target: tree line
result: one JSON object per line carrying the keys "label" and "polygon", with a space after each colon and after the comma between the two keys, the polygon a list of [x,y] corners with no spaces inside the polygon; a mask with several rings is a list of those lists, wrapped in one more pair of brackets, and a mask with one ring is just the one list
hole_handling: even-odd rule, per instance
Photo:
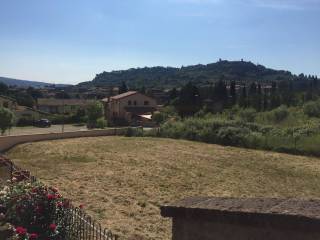
{"label": "tree line", "polygon": [[173,88],[170,92],[170,104],[173,105],[181,116],[189,116],[194,114],[204,107],[209,112],[221,112],[225,109],[237,105],[242,108],[254,108],[257,112],[264,111],[269,111],[282,105],[293,106],[317,99],[319,95],[319,79],[315,76],[308,76],[300,75],[298,79],[294,80],[290,80],[274,81],[262,83],[253,81],[249,83],[245,83],[237,81],[225,81],[222,76],[221,79],[214,84],[208,85],[210,86],[198,87],[190,81],[179,90]]}

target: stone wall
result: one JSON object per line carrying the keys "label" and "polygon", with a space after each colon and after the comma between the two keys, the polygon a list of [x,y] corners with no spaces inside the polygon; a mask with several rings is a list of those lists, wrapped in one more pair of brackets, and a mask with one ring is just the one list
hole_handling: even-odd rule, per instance
{"label": "stone wall", "polygon": [[13,136],[0,137],[0,152],[4,152],[15,146],[19,144],[31,142],[51,140],[64,139],[70,138],[89,137],[107,136],[116,135],[124,135],[126,132],[128,128],[111,128],[113,129],[97,130],[79,131],[59,133],[38,134]]}
{"label": "stone wall", "polygon": [[161,207],[161,216],[173,218],[172,239],[175,240],[280,240],[320,240],[320,200],[277,199],[246,199],[224,198],[189,198],[171,205]]}

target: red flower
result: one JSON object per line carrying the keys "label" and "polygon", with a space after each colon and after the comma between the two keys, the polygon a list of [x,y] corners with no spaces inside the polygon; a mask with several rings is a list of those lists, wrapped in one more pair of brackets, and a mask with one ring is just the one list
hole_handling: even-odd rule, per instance
{"label": "red flower", "polygon": [[63,207],[63,203],[62,202],[58,202],[57,205],[57,207]]}
{"label": "red flower", "polygon": [[53,223],[49,225],[49,229],[53,232],[55,231],[57,226],[55,226],[57,225]]}
{"label": "red flower", "polygon": [[29,236],[29,240],[33,240],[38,238],[38,234],[34,233],[31,233]]}
{"label": "red flower", "polygon": [[16,233],[20,236],[22,236],[26,235],[27,231],[25,228],[21,227],[16,227],[16,231],[15,229]]}
{"label": "red flower", "polygon": [[84,207],[84,205],[82,204],[78,206],[80,207],[78,208],[83,209]]}
{"label": "red flower", "polygon": [[47,197],[48,200],[53,200],[57,198],[57,196],[53,194],[48,194]]}

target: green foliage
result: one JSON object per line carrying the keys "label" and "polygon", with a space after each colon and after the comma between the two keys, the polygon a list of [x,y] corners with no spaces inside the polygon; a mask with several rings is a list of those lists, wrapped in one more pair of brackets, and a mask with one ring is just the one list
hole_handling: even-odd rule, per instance
{"label": "green foliage", "polygon": [[67,227],[66,214],[69,207],[69,202],[63,199],[56,189],[47,187],[39,183],[15,182],[10,187],[6,186],[0,193],[1,212],[4,213],[5,221],[15,226],[15,239],[27,240],[28,239],[46,239],[50,240],[59,239],[65,239]]}
{"label": "green foliage", "polygon": [[30,107],[31,108],[35,105],[35,101],[34,98],[30,95],[26,93],[20,93],[15,96],[15,97],[17,101],[18,104],[24,106]]}
{"label": "green foliage", "polygon": [[[320,156],[320,152],[317,147],[320,140],[320,126],[318,121],[307,121],[298,126],[290,127],[283,127],[274,125],[264,125],[242,120],[239,116],[243,115],[243,110],[236,107],[232,109],[216,115],[209,114],[188,118],[181,120],[170,120],[161,125],[160,130],[156,129],[143,134],[147,136],[166,137],[171,138],[192,140],[210,143],[235,146],[258,149],[270,150],[295,154],[309,154]],[[278,121],[286,118],[290,112],[286,107],[278,107],[280,108],[265,114],[272,116],[272,121]],[[233,116],[233,120],[229,120],[229,116]],[[310,140],[315,138],[315,143]]]}
{"label": "green foliage", "polygon": [[255,118],[257,113],[255,109],[251,108],[249,108],[241,110],[239,116],[242,121],[247,122],[254,122],[255,120]]}
{"label": "green foliage", "polygon": [[303,110],[306,115],[310,117],[320,117],[320,101],[313,101],[315,102],[310,102],[306,103],[303,107]]}
{"label": "green foliage", "polygon": [[143,128],[133,128],[129,127],[129,129],[128,127],[125,133],[125,136],[128,137],[139,136],[143,136],[144,132],[143,134]]}
{"label": "green foliage", "polygon": [[170,106],[166,106],[168,107],[165,107],[158,112],[155,112],[152,117],[153,121],[154,121],[158,124],[161,124],[165,122],[171,118],[176,118],[178,117],[176,112],[175,111],[174,107]]}
{"label": "green foliage", "polygon": [[95,128],[97,125],[97,120],[100,118],[104,117],[104,108],[102,103],[97,101],[90,104],[87,109],[87,114],[88,120],[87,124],[88,128]]}
{"label": "green foliage", "polygon": [[8,86],[5,84],[1,82],[0,83],[0,94],[6,94],[8,90]]}
{"label": "green foliage", "polygon": [[288,117],[289,113],[289,111],[287,107],[283,105],[267,113],[267,117],[269,121],[274,123],[278,123],[284,120]]}
{"label": "green foliage", "polygon": [[107,122],[103,117],[98,119],[97,118],[96,127],[102,129],[103,129],[107,127]]}
{"label": "green foliage", "polygon": [[14,124],[15,118],[14,113],[9,110],[10,109],[0,107],[0,126],[1,134],[3,135],[7,129],[10,129]]}
{"label": "green foliage", "polygon": [[222,81],[231,81],[235,79],[238,79],[242,81],[253,81],[264,82],[276,79],[289,80],[294,77],[290,72],[273,70],[260,65],[256,65],[250,62],[240,61],[219,61],[219,62],[203,65],[196,65],[179,68],[165,67],[140,68],[121,71],[104,72],[97,74],[93,81],[80,84],[80,85],[85,86],[95,85],[96,86],[120,86],[122,82],[126,82],[130,88],[134,88],[138,89],[144,86],[148,88],[152,87],[157,88],[178,88],[190,82],[197,83],[197,86],[205,85],[209,82],[213,83],[221,80],[221,76],[224,76]]}

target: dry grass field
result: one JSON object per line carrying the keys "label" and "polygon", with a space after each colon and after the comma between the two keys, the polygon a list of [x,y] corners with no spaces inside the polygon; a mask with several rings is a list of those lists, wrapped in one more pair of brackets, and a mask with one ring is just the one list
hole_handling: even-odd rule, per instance
{"label": "dry grass field", "polygon": [[8,153],[9,157],[19,165],[30,170],[45,183],[59,188],[62,193],[76,204],[84,204],[87,211],[102,223],[113,231],[118,233],[126,239],[170,239],[171,231],[170,220],[161,218],[158,206],[190,196],[225,196],[248,197],[283,197],[320,198],[320,159],[305,157],[228,147],[178,140],[147,138],[106,137],[99,138],[85,138],[34,143],[21,145],[13,149]]}

